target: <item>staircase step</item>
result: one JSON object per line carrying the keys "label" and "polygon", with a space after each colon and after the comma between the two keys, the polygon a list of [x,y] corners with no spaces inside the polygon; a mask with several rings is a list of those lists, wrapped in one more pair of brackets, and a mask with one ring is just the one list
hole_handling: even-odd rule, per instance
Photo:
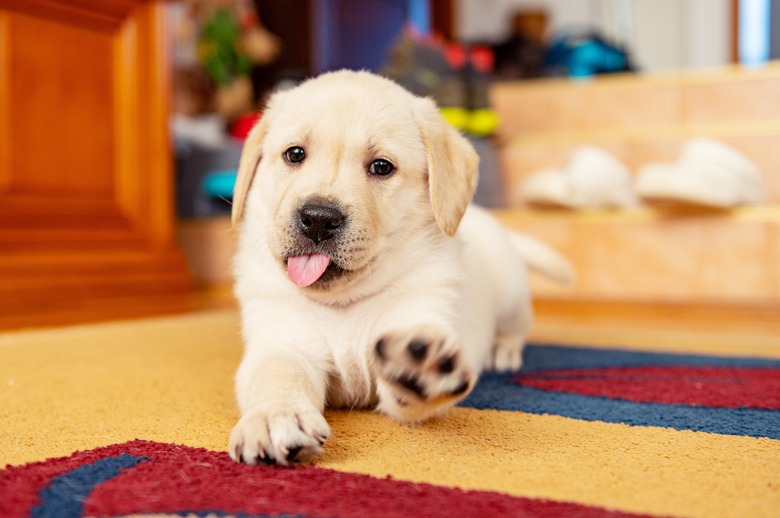
{"label": "staircase step", "polygon": [[528,210],[511,210],[495,212],[500,220],[509,227],[534,236],[556,248],[572,262],[577,273],[577,282],[571,286],[562,286],[537,275],[532,275],[532,293],[541,298],[596,298],[645,302],[689,302],[743,304],[779,304],[780,297],[780,207],[762,207],[723,212],[694,212],[670,214],[644,209],[627,211],[543,212]]}
{"label": "staircase step", "polygon": [[519,190],[529,175],[543,168],[563,167],[572,151],[582,145],[597,145],[621,160],[635,174],[641,166],[651,162],[671,162],[679,157],[682,147],[691,139],[704,136],[715,138],[736,149],[752,160],[762,172],[767,190],[767,201],[771,203],[780,202],[780,119],[773,121],[764,121],[687,125],[645,128],[591,130],[578,132],[538,133],[515,137],[501,147],[500,159],[508,199],[512,206],[520,206]]}
{"label": "staircase step", "polygon": [[587,131],[615,128],[622,129],[708,124],[713,122],[768,121],[780,119],[780,63],[772,63],[763,68],[755,70],[736,66],[713,70],[643,75],[627,74],[612,76],[602,76],[587,82],[578,82],[567,79],[497,82],[491,89],[491,103],[501,117],[500,136],[505,140],[529,133]]}
{"label": "staircase step", "polygon": [[[490,97],[501,121],[498,138],[503,177],[511,209],[497,214],[507,225],[547,241],[570,259],[579,275],[577,283],[566,288],[538,276],[531,277],[534,296],[556,300],[599,300],[672,303],[732,304],[780,308],[780,133],[780,63],[772,63],[758,71],[733,67],[712,71],[602,77],[581,84],[565,79],[496,83]],[[581,145],[596,145],[615,155],[635,174],[644,163],[675,161],[688,140],[700,137],[717,138],[752,159],[763,173],[768,192],[768,203],[764,206],[718,212],[675,212],[640,209],[624,211],[541,211],[522,208],[518,193],[527,176],[539,169],[564,166],[573,150]]]}

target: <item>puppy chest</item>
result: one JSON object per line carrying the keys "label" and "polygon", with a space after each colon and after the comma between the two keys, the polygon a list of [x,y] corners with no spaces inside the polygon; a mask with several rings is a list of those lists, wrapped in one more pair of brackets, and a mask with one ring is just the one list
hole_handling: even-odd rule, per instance
{"label": "puppy chest", "polygon": [[329,376],[328,405],[335,407],[366,407],[374,404],[375,397],[369,362],[369,349],[370,332],[365,326],[353,325],[332,333],[329,342],[333,363],[333,369]]}

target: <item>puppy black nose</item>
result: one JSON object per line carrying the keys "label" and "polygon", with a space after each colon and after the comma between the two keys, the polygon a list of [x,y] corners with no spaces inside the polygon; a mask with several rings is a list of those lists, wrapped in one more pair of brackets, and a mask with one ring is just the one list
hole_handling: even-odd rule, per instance
{"label": "puppy black nose", "polygon": [[346,218],[343,213],[334,206],[326,203],[313,201],[305,204],[299,211],[299,220],[298,225],[301,232],[317,244],[323,241],[333,238],[340,227]]}

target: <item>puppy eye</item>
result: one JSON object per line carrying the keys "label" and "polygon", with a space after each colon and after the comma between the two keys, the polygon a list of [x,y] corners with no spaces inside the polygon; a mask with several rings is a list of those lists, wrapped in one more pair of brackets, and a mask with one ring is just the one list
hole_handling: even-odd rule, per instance
{"label": "puppy eye", "polygon": [[374,175],[381,176],[386,176],[391,174],[395,171],[395,166],[390,162],[384,159],[377,159],[372,162],[369,167],[369,172]]}
{"label": "puppy eye", "polygon": [[296,164],[301,162],[305,159],[306,155],[305,150],[298,146],[294,146],[287,149],[284,153],[284,157],[286,161],[292,164]]}

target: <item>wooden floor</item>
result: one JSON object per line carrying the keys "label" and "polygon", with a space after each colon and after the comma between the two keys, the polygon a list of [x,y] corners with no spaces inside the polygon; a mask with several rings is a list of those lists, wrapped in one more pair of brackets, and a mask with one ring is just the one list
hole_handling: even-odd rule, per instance
{"label": "wooden floor", "polygon": [[[529,339],[534,342],[645,349],[674,352],[695,352],[711,354],[733,352],[735,343],[739,345],[741,353],[746,356],[780,357],[780,308],[764,306],[723,306],[687,303],[646,303],[609,300],[573,300],[544,298],[534,300],[535,320]],[[188,303],[189,313],[213,309],[237,308],[237,304],[229,287],[199,289]],[[128,313],[125,318],[146,318],[155,314],[148,312],[142,315]],[[89,323],[105,320],[96,315],[80,322]],[[74,323],[54,321],[47,328]],[[158,315],[169,315],[177,312],[161,309]],[[31,326],[8,326],[2,332]]]}
{"label": "wooden floor", "polygon": [[[645,303],[602,300],[587,300],[536,299],[534,303],[536,318],[529,340],[537,342],[653,349],[672,352],[696,352],[712,354],[729,351],[733,352],[734,344],[738,343],[745,356],[780,357],[780,308],[763,306],[720,306],[704,304],[672,303]],[[199,303],[202,308],[221,308],[238,307],[228,287],[200,290]]]}
{"label": "wooden floor", "polygon": [[735,342],[745,356],[759,356],[780,357],[780,308],[763,306],[723,306],[687,303],[647,303],[612,301],[571,301],[546,299],[535,301],[536,321],[531,334],[531,340],[542,342],[629,347],[685,352],[698,352],[714,354],[734,350]]}

